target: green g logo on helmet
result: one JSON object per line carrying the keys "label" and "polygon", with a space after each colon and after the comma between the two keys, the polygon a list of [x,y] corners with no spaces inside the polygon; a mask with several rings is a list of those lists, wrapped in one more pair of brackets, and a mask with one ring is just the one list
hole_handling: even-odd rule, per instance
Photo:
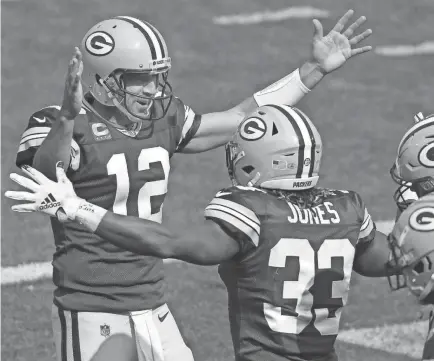
{"label": "green g logo on helmet", "polygon": [[246,119],[241,125],[239,131],[241,138],[247,141],[253,141],[261,139],[265,135],[267,131],[267,127],[265,122],[261,119],[256,117],[252,117]]}
{"label": "green g logo on helmet", "polygon": [[434,207],[424,207],[420,208],[413,212],[409,219],[409,223],[410,227],[417,231],[425,232],[429,232],[434,231]]}

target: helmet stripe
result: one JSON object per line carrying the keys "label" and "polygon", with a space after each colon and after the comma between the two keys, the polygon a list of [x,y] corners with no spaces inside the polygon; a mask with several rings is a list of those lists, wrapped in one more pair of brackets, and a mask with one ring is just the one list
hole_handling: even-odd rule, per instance
{"label": "helmet stripe", "polygon": [[[161,37],[162,38],[158,31],[152,25],[147,22],[139,20],[140,19],[130,18],[136,20],[137,23],[141,26],[147,31],[150,32],[150,35],[153,39],[157,53],[157,59],[166,58],[165,51]],[[155,45],[155,40],[157,41],[158,45],[156,43]]]}
{"label": "helmet stripe", "polygon": [[166,45],[162,36],[158,30],[151,24],[147,22],[144,22],[153,32],[155,36],[156,37],[160,47],[162,55],[162,58],[165,58],[167,55],[167,50]]}
{"label": "helmet stripe", "polygon": [[302,134],[304,142],[303,155],[302,161],[303,165],[302,164],[303,169],[301,177],[304,178],[308,176],[310,168],[310,163],[307,164],[305,163],[306,159],[310,159],[312,146],[312,140],[308,132],[308,128],[304,122],[294,110],[292,107],[286,106],[284,107],[292,117],[298,124]]}
{"label": "helmet stripe", "polygon": [[429,118],[415,124],[414,126],[410,128],[404,136],[399,144],[397,153],[399,154],[402,146],[407,140],[420,130],[424,129],[431,126],[434,126],[434,118]]}
{"label": "helmet stripe", "polygon": [[298,160],[296,178],[301,178],[303,171],[304,152],[305,146],[305,142],[300,128],[298,123],[297,122],[290,113],[283,108],[279,106],[272,104],[270,104],[266,106],[268,106],[274,108],[278,110],[285,115],[291,124],[297,136],[299,145],[298,154]]}
{"label": "helmet stripe", "polygon": [[115,18],[121,20],[122,20],[127,22],[131,24],[141,32],[145,37],[150,49],[151,53],[152,61],[157,59],[162,58],[161,53],[161,49],[158,41],[155,35],[151,29],[139,20],[132,17],[124,16],[120,16]]}
{"label": "helmet stripe", "polygon": [[311,161],[309,170],[308,177],[312,177],[315,162],[316,148],[316,140],[310,124],[307,119],[307,116],[300,110],[296,108],[292,108],[298,115],[300,118],[304,123],[309,134],[309,136],[311,140],[311,153],[310,157]]}

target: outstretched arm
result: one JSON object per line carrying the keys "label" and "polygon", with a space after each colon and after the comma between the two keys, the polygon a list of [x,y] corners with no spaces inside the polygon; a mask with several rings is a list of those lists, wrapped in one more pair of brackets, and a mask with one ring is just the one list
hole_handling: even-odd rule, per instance
{"label": "outstretched arm", "polygon": [[[50,180],[34,168],[27,166],[22,167],[23,171],[29,178],[14,173],[10,174],[12,180],[31,191],[27,192],[8,191],[5,195],[9,198],[28,202],[30,203],[13,205],[11,210],[19,212],[32,212],[37,211],[53,217],[57,217],[61,222],[71,221],[79,223],[85,227],[88,231],[96,233],[107,241],[119,247],[135,253],[163,258],[175,258],[191,263],[202,265],[214,265],[233,258],[239,251],[238,243],[221,230],[213,221],[205,220],[202,231],[208,236],[204,237],[197,236],[180,238],[175,236],[165,227],[158,223],[136,217],[118,215],[77,197],[71,183],[64,172],[63,165],[60,161],[56,166],[57,183]],[[52,208],[44,206],[46,197],[51,200]]]}
{"label": "outstretched arm", "polygon": [[194,137],[181,152],[188,153],[194,153],[206,151],[224,145],[231,139],[232,135],[242,120],[259,106],[269,104],[282,105],[296,105],[300,99],[317,85],[325,75],[341,67],[351,57],[370,51],[373,47],[367,46],[358,48],[354,47],[372,34],[372,30],[368,29],[358,35],[354,35],[355,31],[367,20],[362,16],[351,25],[342,33],[348,21],[354,14],[354,10],[349,10],[336,24],[332,30],[324,37],[321,23],[317,19],[313,20],[314,30],[311,57],[296,70],[267,87],[257,92],[233,108],[222,112],[209,113],[202,115],[201,123]]}
{"label": "outstretched arm", "polygon": [[[154,256],[165,259],[172,258],[199,265],[215,265],[232,258],[239,252],[239,246],[237,242],[227,235],[212,221],[205,220],[203,227],[205,231],[206,237],[201,237],[196,233],[190,237],[185,236],[181,237],[176,236],[165,227],[159,223],[129,216],[121,216],[107,211],[94,232],[106,240],[119,247],[138,254]],[[91,205],[86,202],[86,206],[79,210],[75,220],[87,226],[92,216],[90,209],[94,209],[98,206]],[[91,230],[91,226],[87,228]]]}

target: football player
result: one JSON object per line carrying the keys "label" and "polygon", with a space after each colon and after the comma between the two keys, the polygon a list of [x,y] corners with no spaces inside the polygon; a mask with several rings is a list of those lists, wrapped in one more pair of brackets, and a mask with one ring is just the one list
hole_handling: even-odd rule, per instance
{"label": "football player", "polygon": [[[418,194],[416,193],[416,189],[412,187],[412,183],[400,178],[397,172],[397,165],[396,160],[390,171],[391,176],[394,181],[399,185],[398,189],[394,192],[394,199],[397,206],[397,210],[396,221],[402,212],[413,202],[418,199]],[[414,117],[414,123],[416,124],[426,119],[422,112],[418,112]],[[398,151],[402,152],[401,145],[398,147]],[[426,118],[432,117],[431,115]]]}
{"label": "football player", "polygon": [[[391,170],[392,179],[400,185],[394,197],[398,207],[398,214],[397,221],[389,238],[394,255],[393,262],[402,267],[402,272],[397,278],[389,277],[390,285],[393,291],[407,286],[422,305],[434,305],[433,281],[432,277],[434,270],[432,263],[434,256],[432,252],[434,248],[434,115],[425,117],[419,112],[415,117],[415,123],[404,135],[398,147],[396,160]],[[433,315],[431,310],[427,338],[423,352],[423,360],[434,360]]]}
{"label": "football player", "polygon": [[[389,277],[390,286],[394,290],[400,289],[406,286],[417,299],[421,305],[430,305],[434,304],[434,271],[432,262],[434,261],[434,194],[431,193],[412,203],[401,215],[397,221],[389,237],[393,255],[392,264],[397,265],[402,268],[401,273],[395,277]],[[434,360],[434,332],[433,325],[434,317],[432,309],[429,318],[428,333],[423,351],[423,361]]]}
{"label": "football player", "polygon": [[[171,62],[166,43],[160,32],[151,23],[127,16],[118,16],[101,22],[92,27],[83,38],[80,49],[76,49],[69,66],[62,105],[46,107],[32,114],[19,146],[16,162],[18,166],[31,165],[50,178],[55,179],[55,162],[61,160],[78,196],[117,215],[137,217],[161,223],[163,202],[166,194],[171,158],[175,152],[198,153],[224,145],[247,113],[266,103],[294,104],[319,82],[324,75],[340,67],[351,57],[369,51],[371,47],[353,47],[371,34],[371,29],[356,35],[356,31],[366,18],[361,17],[343,31],[353,13],[351,9],[337,23],[330,33],[324,37],[321,22],[314,20],[315,31],[311,58],[290,74],[265,89],[259,91],[229,110],[207,114],[197,114],[173,94],[168,78]],[[104,235],[91,232],[81,224],[61,222],[53,217],[52,224],[56,247],[53,259],[54,302],[53,311],[53,327],[59,361],[81,356],[82,361],[94,360],[101,345],[109,335],[124,333],[135,338],[140,359],[169,360],[191,360],[191,353],[184,343],[164,298],[163,265],[161,259],[150,256],[144,257],[118,247],[107,241]],[[114,347],[109,356],[114,360],[128,360],[126,355],[130,352],[129,343],[124,347]],[[43,207],[49,209],[57,203],[49,197]],[[65,215],[58,213],[59,220]]]}
{"label": "football player", "polygon": [[[62,168],[58,167],[58,183],[53,182],[32,168],[25,167],[23,171],[37,182],[12,173],[11,178],[32,192],[7,192],[6,196],[14,199],[30,201],[30,203],[12,206],[13,210],[23,212],[39,211],[54,216],[58,212],[65,213],[68,219],[116,246],[140,254],[165,258],[175,258],[201,265],[220,264],[219,273],[227,288],[232,338],[237,360],[261,361],[266,360],[337,360],[334,345],[338,334],[341,312],[347,301],[352,270],[366,276],[385,276],[390,253],[385,235],[377,231],[374,223],[360,196],[354,191],[325,189],[317,187],[323,147],[320,135],[310,119],[300,110],[289,106],[267,105],[258,108],[242,122],[233,138],[226,147],[228,172],[235,186],[218,192],[206,208],[204,226],[211,236],[201,237],[176,238],[161,224],[131,216],[121,216],[76,196]],[[43,199],[52,199],[56,206],[47,210]]]}

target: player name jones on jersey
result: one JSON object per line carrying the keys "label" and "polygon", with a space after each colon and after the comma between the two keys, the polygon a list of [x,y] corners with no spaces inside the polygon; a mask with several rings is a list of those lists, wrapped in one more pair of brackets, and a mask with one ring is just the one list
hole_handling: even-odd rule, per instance
{"label": "player name jones on jersey", "polygon": [[333,203],[329,202],[325,202],[319,205],[312,208],[302,209],[296,205],[288,202],[288,204],[292,212],[292,216],[288,216],[288,221],[291,223],[314,224],[333,224],[340,223],[340,219],[339,215],[337,211],[333,209]]}

